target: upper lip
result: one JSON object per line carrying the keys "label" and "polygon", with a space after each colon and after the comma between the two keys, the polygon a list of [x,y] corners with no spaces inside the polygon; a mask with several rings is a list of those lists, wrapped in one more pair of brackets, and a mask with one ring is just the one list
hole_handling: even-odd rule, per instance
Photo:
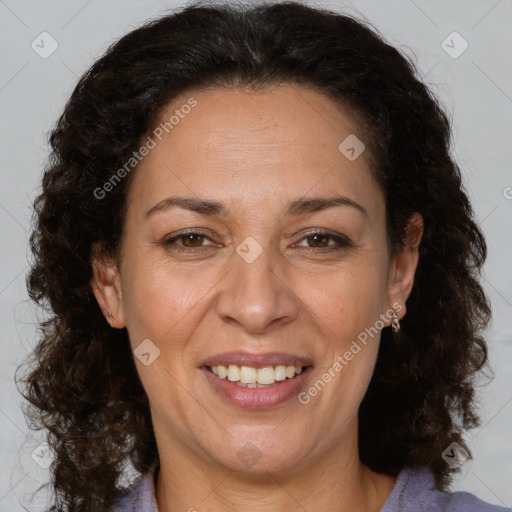
{"label": "upper lip", "polygon": [[279,352],[253,353],[245,351],[231,351],[214,355],[206,359],[203,363],[204,366],[210,366],[227,365],[231,364],[241,366],[245,366],[257,368],[261,368],[267,366],[285,365],[290,366],[303,367],[312,365],[311,359],[291,354]]}

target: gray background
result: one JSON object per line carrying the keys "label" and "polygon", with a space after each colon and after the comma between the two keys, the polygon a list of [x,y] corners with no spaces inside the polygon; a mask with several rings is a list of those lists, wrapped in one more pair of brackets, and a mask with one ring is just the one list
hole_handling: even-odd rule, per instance
{"label": "gray background", "polygon": [[[512,13],[512,0],[466,0],[438,1],[403,0],[346,2],[339,0],[314,4],[366,18],[393,44],[416,59],[421,74],[441,99],[453,120],[453,151],[463,171],[467,191],[473,203],[477,219],[487,237],[489,256],[484,271],[484,286],[491,300],[494,318],[488,333],[490,359],[495,378],[479,389],[483,426],[467,437],[475,458],[465,463],[452,490],[467,490],[492,503],[512,506],[512,442],[510,438],[512,419],[512,273],[510,268],[512,203],[511,145],[512,71],[510,64]],[[39,447],[42,434],[30,433],[20,408],[20,398],[13,381],[14,370],[28,354],[36,339],[36,311],[27,299],[24,278],[27,271],[27,247],[32,201],[40,181],[42,167],[48,154],[46,136],[62,109],[78,78],[113,41],[144,21],[181,3],[169,1],[74,0],[62,1],[36,1],[0,0],[0,29],[2,64],[0,69],[1,145],[0,230],[0,319],[2,327],[0,366],[0,511],[42,510],[46,496],[44,490],[33,497],[32,492],[50,477],[32,458],[34,448],[43,466],[47,456]],[[58,49],[44,59],[30,46],[45,30],[57,41]],[[470,46],[455,59],[443,49],[442,42],[456,30]],[[447,40],[452,53],[461,51],[463,41],[457,37]],[[50,39],[45,39],[45,50],[50,48]]]}

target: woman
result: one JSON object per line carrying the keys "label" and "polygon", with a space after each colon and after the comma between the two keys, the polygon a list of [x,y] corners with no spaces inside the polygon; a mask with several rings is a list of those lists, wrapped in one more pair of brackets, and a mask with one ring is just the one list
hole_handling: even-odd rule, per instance
{"label": "woman", "polygon": [[[486,364],[487,350],[481,331],[490,318],[490,307],[477,276],[486,256],[485,239],[475,223],[458,168],[449,152],[450,126],[447,117],[425,85],[416,79],[414,65],[365,25],[349,17],[291,2],[253,7],[193,5],[134,30],[112,46],[79,81],[50,139],[53,151],[35,207],[36,223],[31,242],[35,260],[27,283],[32,299],[52,309],[35,354],[36,364],[26,381],[32,421],[47,428],[56,459],[51,467],[57,510],[82,511],[383,511],[505,511],[466,493],[448,494],[450,479],[470,455],[461,435],[480,421],[473,405],[473,377]],[[127,489],[118,483],[128,462],[142,476]]]}

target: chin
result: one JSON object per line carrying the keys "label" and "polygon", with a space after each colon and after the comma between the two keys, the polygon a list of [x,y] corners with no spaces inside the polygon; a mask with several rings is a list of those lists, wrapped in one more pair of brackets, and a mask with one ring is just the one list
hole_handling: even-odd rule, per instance
{"label": "chin", "polygon": [[298,469],[306,454],[304,443],[301,443],[301,450],[298,449],[296,440],[301,436],[287,435],[284,439],[277,436],[272,439],[271,429],[253,436],[244,436],[244,440],[230,443],[222,453],[211,454],[212,458],[231,471],[256,475],[267,475],[267,473],[286,472]]}

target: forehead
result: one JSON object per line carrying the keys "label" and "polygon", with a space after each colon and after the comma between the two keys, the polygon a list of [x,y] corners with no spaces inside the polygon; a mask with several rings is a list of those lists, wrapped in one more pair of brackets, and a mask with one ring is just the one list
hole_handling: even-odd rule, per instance
{"label": "forehead", "polygon": [[219,87],[206,90],[194,90],[181,95],[163,109],[153,125],[150,135],[156,143],[139,165],[130,192],[131,199],[141,204],[141,208],[151,206],[168,195],[182,194],[188,196],[206,197],[228,203],[244,204],[248,207],[286,203],[300,196],[335,194],[343,194],[375,210],[374,214],[380,214],[378,201],[381,191],[373,179],[366,149],[355,159],[346,158],[344,141],[365,141],[351,112],[315,90],[294,84],[283,84],[268,89],[257,91],[242,87],[228,89]]}

